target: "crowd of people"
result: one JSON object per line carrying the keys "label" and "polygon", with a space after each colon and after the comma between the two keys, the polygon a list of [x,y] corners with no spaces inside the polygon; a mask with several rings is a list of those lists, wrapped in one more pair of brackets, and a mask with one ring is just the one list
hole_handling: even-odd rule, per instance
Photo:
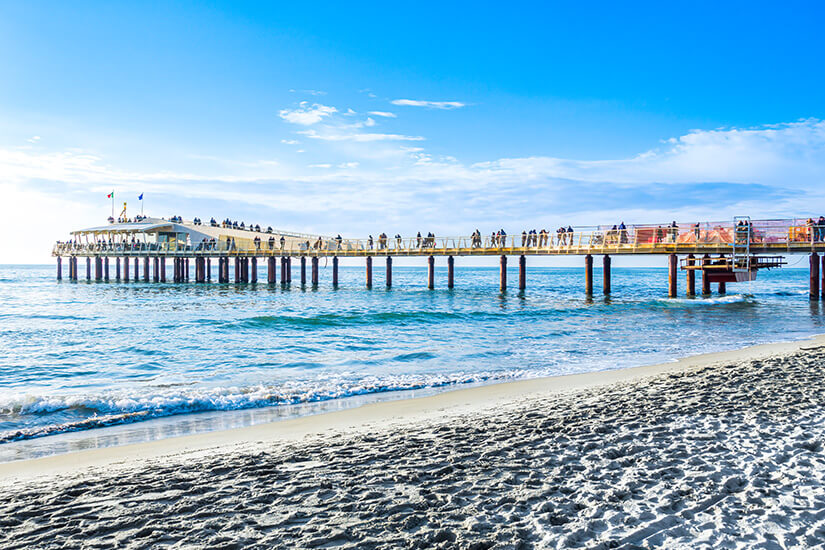
{"label": "crowd of people", "polygon": [[820,216],[817,221],[812,218],[808,218],[807,223],[806,221],[808,227],[811,228],[811,233],[812,239],[816,242],[825,242],[825,216]]}

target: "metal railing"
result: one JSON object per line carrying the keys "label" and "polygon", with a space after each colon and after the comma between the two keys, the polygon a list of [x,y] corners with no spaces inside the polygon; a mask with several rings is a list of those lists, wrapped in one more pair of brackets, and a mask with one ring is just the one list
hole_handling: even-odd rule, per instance
{"label": "metal railing", "polygon": [[231,238],[205,241],[197,244],[99,241],[89,243],[59,242],[54,246],[53,255],[200,255],[304,255],[334,256],[459,254],[463,255],[516,254],[647,253],[664,253],[706,249],[716,251],[737,246],[748,249],[793,250],[825,246],[825,225],[810,224],[802,220],[754,220],[746,227],[729,222],[705,222],[669,225],[632,225],[623,229],[601,226],[552,232],[540,230],[535,233],[508,235],[475,235],[451,237],[381,237],[374,239],[353,239],[319,238],[302,240],[292,238],[282,243],[277,239],[235,241]]}

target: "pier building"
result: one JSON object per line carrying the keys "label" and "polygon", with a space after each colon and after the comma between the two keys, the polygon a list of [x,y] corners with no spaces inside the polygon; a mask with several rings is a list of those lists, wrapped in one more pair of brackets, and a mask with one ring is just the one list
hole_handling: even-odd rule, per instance
{"label": "pier building", "polygon": [[86,280],[167,282],[167,262],[171,262],[170,281],[204,283],[257,283],[259,262],[266,262],[267,284],[292,284],[293,260],[299,263],[300,285],[319,285],[319,258],[329,258],[332,264],[331,285],[338,285],[338,258],[357,257],[365,259],[365,286],[372,288],[373,260],[384,259],[387,287],[392,286],[392,262],[395,257],[422,257],[427,261],[427,288],[436,288],[435,257],[445,257],[447,268],[446,288],[454,288],[456,258],[475,256],[499,256],[500,271],[498,285],[503,292],[508,288],[507,267],[510,257],[518,261],[518,290],[527,289],[527,261],[530,256],[583,256],[584,292],[590,297],[594,291],[593,268],[594,256],[602,256],[602,293],[611,294],[611,255],[663,255],[668,269],[668,296],[677,297],[679,273],[684,272],[686,296],[696,296],[696,274],[701,276],[700,295],[710,294],[712,282],[724,294],[727,284],[754,280],[759,270],[781,267],[789,255],[808,254],[810,274],[809,297],[814,300],[825,299],[825,228],[800,219],[753,220],[743,217],[723,222],[701,222],[620,226],[570,227],[551,232],[543,231],[509,235],[498,234],[449,237],[387,237],[355,239],[233,225],[146,217],[137,221],[119,222],[73,231],[69,241],[56,243],[52,253],[57,261],[57,279],[63,279],[63,258],[68,262],[68,279],[76,281],[79,277],[79,261],[84,260]]}

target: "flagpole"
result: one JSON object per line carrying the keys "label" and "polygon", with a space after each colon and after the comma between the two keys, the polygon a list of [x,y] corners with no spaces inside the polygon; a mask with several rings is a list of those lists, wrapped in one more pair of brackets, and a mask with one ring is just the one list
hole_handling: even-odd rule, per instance
{"label": "flagpole", "polygon": [[111,196],[112,201],[111,212],[111,217],[114,218],[114,191],[112,191]]}

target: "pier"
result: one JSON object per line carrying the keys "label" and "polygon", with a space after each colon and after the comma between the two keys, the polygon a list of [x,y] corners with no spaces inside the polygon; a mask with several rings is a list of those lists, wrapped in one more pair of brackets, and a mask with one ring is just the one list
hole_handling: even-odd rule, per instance
{"label": "pier", "polygon": [[319,258],[332,260],[331,285],[338,287],[338,258],[365,258],[364,285],[372,289],[374,259],[385,258],[387,288],[392,287],[393,257],[422,257],[427,263],[427,288],[436,289],[435,258],[446,257],[448,290],[454,288],[456,258],[488,256],[499,257],[499,287],[502,292],[508,291],[507,268],[509,256],[518,258],[518,291],[526,291],[529,256],[582,256],[584,271],[583,291],[588,297],[594,294],[593,268],[594,256],[602,256],[602,294],[611,295],[611,256],[663,256],[668,270],[668,296],[677,297],[682,271],[686,275],[685,295],[696,297],[696,274],[701,274],[701,295],[709,295],[715,282],[719,293],[725,293],[727,284],[754,280],[759,270],[782,267],[787,256],[804,254],[809,256],[810,281],[809,296],[812,300],[825,299],[825,229],[800,219],[754,220],[744,217],[725,222],[698,222],[678,224],[582,227],[508,235],[433,237],[353,239],[256,228],[242,228],[221,224],[147,218],[134,222],[116,223],[74,231],[70,242],[57,242],[52,253],[57,261],[57,280],[63,279],[63,262],[66,258],[69,281],[79,280],[78,259],[85,260],[85,280],[122,281],[166,282],[166,262],[171,261],[174,284],[194,280],[198,285],[212,282],[212,260],[217,264],[217,283],[257,284],[259,261],[266,264],[266,284],[280,284],[292,284],[292,259],[300,262],[300,285],[307,286],[307,260],[310,264],[309,285],[319,286]]}

